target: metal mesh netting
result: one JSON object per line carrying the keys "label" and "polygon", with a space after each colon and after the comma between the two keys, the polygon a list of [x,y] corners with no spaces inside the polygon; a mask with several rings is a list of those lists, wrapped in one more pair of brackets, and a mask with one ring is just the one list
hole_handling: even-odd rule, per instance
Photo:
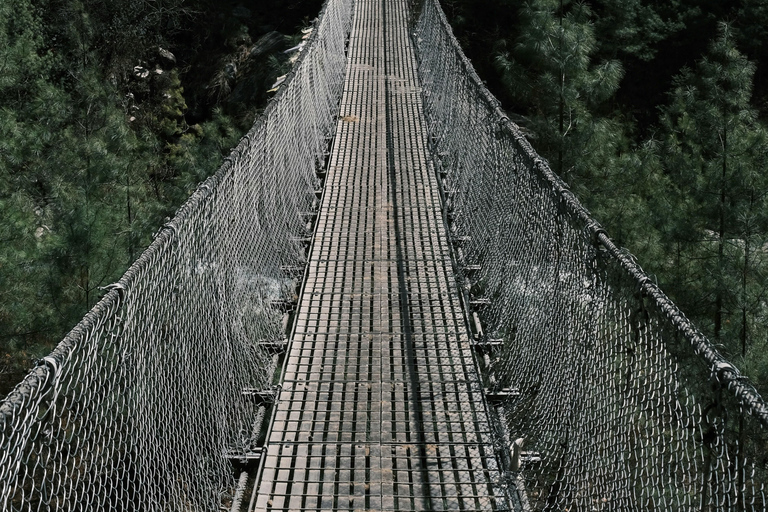
{"label": "metal mesh netting", "polygon": [[443,188],[460,280],[466,291],[471,314],[480,319],[477,329],[487,395],[500,419],[499,448],[510,467],[508,486],[519,491],[523,507],[540,510],[766,510],[765,486],[768,481],[768,408],[751,386],[684,317],[630,257],[618,249],[508,120],[465,58],[436,0],[425,0],[414,26],[426,115]]}
{"label": "metal mesh netting", "polygon": [[[474,328],[491,412],[498,416],[498,451],[508,469],[506,485],[523,510],[765,510],[768,475],[768,408],[751,386],[684,317],[628,255],[618,249],[510,123],[464,57],[436,0],[424,0],[415,26],[424,101],[454,245],[457,270]],[[64,341],[0,405],[0,504],[4,510],[217,510],[231,500],[235,484],[229,457],[248,454],[258,442],[254,428],[256,405],[244,391],[263,389],[272,383],[273,360],[266,347],[284,337],[282,304],[293,299],[305,260],[306,214],[316,208],[317,169],[323,165],[336,119],[345,68],[345,42],[350,26],[352,0],[329,1],[297,65],[271,105],[216,175],[206,181],[157,236],[153,244]]]}
{"label": "metal mesh netting", "polygon": [[317,166],[323,164],[335,123],[345,68],[345,41],[350,27],[351,1],[339,0],[327,4],[296,66],[270,106],[215,175],[203,183],[172,220],[157,235],[155,241],[75,329],[0,404],[0,510],[217,510],[231,498],[235,482],[227,455],[246,453],[253,448],[254,404],[242,391],[272,384],[271,357],[262,344],[284,338],[279,301],[292,300],[297,284],[290,270],[305,264],[302,237],[307,236],[305,214],[316,206]]}

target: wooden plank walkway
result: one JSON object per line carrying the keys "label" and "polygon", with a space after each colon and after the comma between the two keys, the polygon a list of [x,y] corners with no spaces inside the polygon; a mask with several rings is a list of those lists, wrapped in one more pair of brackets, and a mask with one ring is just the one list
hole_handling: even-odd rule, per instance
{"label": "wooden plank walkway", "polygon": [[407,0],[357,0],[340,116],[310,259],[308,277],[299,307],[278,403],[265,448],[265,457],[250,510],[380,510],[385,511],[506,510],[480,380],[474,365],[471,345],[456,289],[436,178],[427,158],[424,123],[414,54],[407,30]]}

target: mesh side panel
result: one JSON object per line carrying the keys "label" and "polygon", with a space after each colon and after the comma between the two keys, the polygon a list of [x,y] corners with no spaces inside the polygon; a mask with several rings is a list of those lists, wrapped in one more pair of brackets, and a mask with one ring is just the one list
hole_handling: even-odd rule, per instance
{"label": "mesh side panel", "polygon": [[[495,432],[478,420],[478,432],[495,444],[503,466],[491,490],[503,487],[523,510],[765,510],[768,473],[768,408],[751,386],[685,318],[629,256],[617,248],[503,114],[461,52],[436,0],[424,0],[414,24],[421,98],[456,267],[483,373],[474,393],[450,390],[430,376],[464,357],[458,345],[413,342],[417,383],[433,403],[422,410],[422,423],[438,426],[423,442],[452,433],[454,412],[468,410],[484,387]],[[0,504],[3,510],[216,510],[229,502],[235,484],[227,455],[246,455],[254,446],[255,405],[242,392],[270,384],[272,359],[261,344],[283,338],[281,302],[295,299],[295,268],[304,266],[305,212],[318,209],[316,169],[325,160],[337,118],[346,66],[345,41],[351,25],[352,0],[330,0],[294,70],[271,105],[216,175],[206,181],[157,236],[154,243],[51,355],[44,359],[0,405]],[[391,431],[404,460],[423,447],[420,462],[457,461],[452,471],[424,471],[423,482],[460,489],[445,509],[472,497],[477,487],[465,485],[464,458],[446,444],[400,444],[403,427]],[[425,306],[434,301],[431,272],[411,282],[399,276],[401,289],[424,299],[412,308],[430,325],[438,320]],[[349,461],[367,461],[372,451],[347,441],[338,447]],[[381,492],[381,508],[408,509]],[[438,246],[424,238],[413,246],[427,255]],[[432,257],[410,262],[415,276]],[[420,226],[426,219],[404,216],[397,221]],[[393,299],[385,299],[381,308],[398,315]],[[487,456],[488,469],[496,473],[495,457]],[[357,430],[325,433],[356,436]],[[317,249],[327,256],[334,244]],[[345,508],[359,508],[348,496]],[[346,408],[346,393],[336,401]]]}
{"label": "mesh side panel", "polygon": [[345,66],[345,41],[350,25],[351,1],[339,0],[327,4],[293,72],[264,115],[240,143],[219,171],[199,188],[120,281],[51,354],[0,405],[0,509],[5,510],[217,510],[230,499],[235,484],[226,454],[244,453],[252,448],[255,407],[242,390],[271,383],[270,358],[259,342],[282,339],[282,312],[273,304],[293,297],[297,283],[283,269],[304,264],[304,249],[296,239],[306,235],[302,214],[313,207],[317,162],[323,162],[335,123]]}
{"label": "mesh side panel", "polygon": [[768,442],[765,404],[733,367],[722,358],[627,255],[618,250],[506,117],[464,57],[436,1],[425,0],[415,27],[425,108],[432,146],[447,199],[448,212],[464,285],[483,325],[490,352],[485,369],[486,386],[506,391],[497,410],[506,440],[524,439],[523,446],[507,478],[535,510],[764,510]]}

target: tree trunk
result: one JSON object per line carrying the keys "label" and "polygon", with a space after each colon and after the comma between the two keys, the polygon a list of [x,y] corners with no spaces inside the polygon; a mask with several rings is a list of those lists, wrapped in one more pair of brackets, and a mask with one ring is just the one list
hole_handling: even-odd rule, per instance
{"label": "tree trunk", "polygon": [[749,265],[750,246],[749,231],[745,236],[745,242],[744,264],[742,272],[741,295],[741,314],[742,312],[740,337],[741,343],[741,351],[742,357],[746,355],[747,336],[748,332],[747,319],[747,281]]}
{"label": "tree trunk", "polygon": [[130,174],[126,171],[126,198],[127,212],[128,234],[128,249],[129,259],[128,263],[129,265],[133,262],[134,258],[133,234],[132,229],[132,215],[131,206],[130,183]]}
{"label": "tree trunk", "polygon": [[718,251],[716,295],[714,326],[714,336],[716,340],[720,339],[722,330],[724,299],[723,280],[725,257],[724,253],[726,228],[725,223],[726,193],[727,163],[727,152],[728,146],[726,117],[724,112],[723,116],[722,147],[723,151],[719,206]]}
{"label": "tree trunk", "polygon": [[560,66],[560,80],[559,111],[559,137],[558,160],[558,175],[565,180],[568,185],[572,185],[570,176],[566,177],[564,174],[564,167],[563,163],[564,153],[564,97],[565,71],[562,63],[563,43],[563,0],[560,0],[559,21],[559,55],[561,63]]}

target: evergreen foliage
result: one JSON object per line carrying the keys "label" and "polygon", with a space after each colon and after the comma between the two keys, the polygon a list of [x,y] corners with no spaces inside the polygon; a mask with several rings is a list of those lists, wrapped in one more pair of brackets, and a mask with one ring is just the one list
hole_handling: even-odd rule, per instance
{"label": "evergreen foliage", "polygon": [[[250,87],[260,90],[228,109],[227,94],[213,99],[206,89],[212,78],[236,56],[243,69],[259,74],[262,81],[271,83],[276,74],[264,61],[273,56],[282,67],[288,58],[281,53],[288,39],[275,30],[298,34],[304,16],[318,13],[319,0],[290,0],[279,11],[258,0],[243,4],[202,0],[165,0],[149,2],[138,0],[9,0],[0,3],[0,395],[8,391],[36,359],[44,356],[101,297],[103,287],[115,281],[148,244],[157,228],[186,199],[200,181],[216,170],[267,99],[266,85],[255,81]],[[269,50],[258,60],[251,58],[249,44],[263,33],[272,34]],[[237,72],[230,79],[235,86],[249,81]]]}
{"label": "evergreen foliage", "polygon": [[675,256],[671,274],[678,299],[694,311],[708,311],[699,318],[717,340],[725,342],[731,355],[745,355],[755,335],[762,339],[766,331],[764,302],[768,289],[765,248],[768,241],[768,181],[765,170],[768,159],[768,136],[750,103],[755,66],[737,49],[732,27],[722,23],[719,36],[694,70],[684,69],[675,81],[670,104],[662,109],[663,145],[660,149],[665,173],[675,185],[669,190],[674,196],[678,211],[670,220],[666,238],[667,252]]}
{"label": "evergreen foliage", "polygon": [[[488,84],[531,137],[533,145],[563,176],[619,243],[628,246],[686,312],[757,380],[768,385],[767,240],[766,180],[768,91],[766,46],[768,9],[762,0],[729,2],[682,0],[443,0],[459,38]],[[320,0],[291,0],[278,8],[258,0],[240,4],[207,0],[145,2],[140,0],[7,0],[0,3],[0,360],[0,392],[14,384],[31,362],[45,354],[102,294],[99,288],[114,281],[149,242],[154,231],[219,163],[267,99],[266,88],[290,65],[280,51],[289,41],[278,33],[296,32],[304,15],[318,12]],[[172,49],[179,64],[162,60],[159,47]]]}
{"label": "evergreen foliage", "polygon": [[[530,138],[534,147],[569,184],[619,244],[627,245],[679,305],[758,385],[768,390],[768,300],[768,217],[766,165],[768,159],[766,63],[766,26],[768,11],[761,0],[730,2],[679,0],[593,0],[579,3],[567,0],[480,0],[445,0],[445,7],[461,42],[490,87]],[[489,47],[494,49],[492,62],[483,55]]]}
{"label": "evergreen foliage", "polygon": [[654,60],[658,52],[657,44],[677,29],[681,29],[681,24],[673,21],[664,20],[652,4],[639,0],[596,0],[594,8],[596,12],[595,31],[601,35],[600,40],[596,42],[600,47],[597,53],[603,55],[609,55],[613,58],[634,58],[644,61]]}
{"label": "evergreen foliage", "polygon": [[523,126],[530,132],[538,150],[549,159],[554,170],[577,190],[589,190],[599,186],[603,178],[595,169],[612,169],[623,142],[621,126],[608,117],[601,115],[600,110],[617,90],[623,74],[622,65],[616,60],[608,60],[594,64],[592,59],[596,46],[595,32],[591,19],[592,12],[586,4],[567,0],[532,0],[524,5],[520,12],[521,26],[513,54],[502,52],[497,55],[497,66],[501,73],[503,82],[519,105],[523,105],[528,114]]}

